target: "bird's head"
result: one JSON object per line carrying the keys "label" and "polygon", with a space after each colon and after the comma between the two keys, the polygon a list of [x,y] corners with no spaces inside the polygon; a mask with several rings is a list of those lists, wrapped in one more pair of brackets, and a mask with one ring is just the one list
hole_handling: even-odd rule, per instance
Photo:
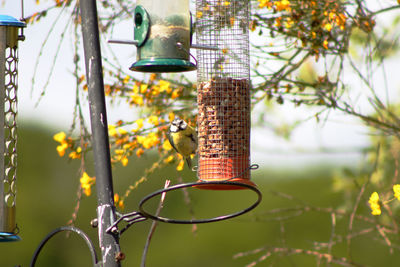
{"label": "bird's head", "polygon": [[171,122],[170,128],[170,132],[174,132],[173,133],[181,131],[186,129],[188,125],[186,122],[178,117]]}

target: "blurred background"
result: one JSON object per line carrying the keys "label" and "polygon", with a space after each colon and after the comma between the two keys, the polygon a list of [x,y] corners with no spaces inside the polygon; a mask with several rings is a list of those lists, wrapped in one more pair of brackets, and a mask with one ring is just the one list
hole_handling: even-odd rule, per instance
{"label": "blurred background", "polygon": [[[311,210],[297,217],[295,208],[301,205],[300,200],[311,207],[336,208],[343,200],[343,194],[333,191],[334,175],[340,166],[327,164],[319,165],[289,170],[283,168],[273,169],[263,168],[253,171],[253,180],[258,186],[263,195],[262,203],[253,212],[227,221],[193,226],[160,223],[154,234],[148,254],[148,266],[245,266],[262,255],[262,251],[258,253],[233,259],[236,255],[268,246],[312,248],[315,242],[328,243],[331,232],[331,215],[327,212],[323,213]],[[79,185],[77,177],[78,164],[68,162],[57,156],[52,135],[53,130],[49,126],[34,124],[23,120],[19,129],[19,162],[18,185],[17,220],[22,240],[14,243],[1,243],[2,266],[27,266],[41,239],[53,229],[65,225],[71,219],[77,200],[77,192]],[[91,258],[85,243],[73,233],[67,238],[65,233],[60,233],[48,242],[40,255],[36,266],[91,266]],[[215,216],[216,212],[228,212],[254,201],[255,195],[236,192],[232,195],[215,196],[215,192],[202,191],[190,195],[195,216]],[[126,256],[123,266],[139,266],[144,245],[152,221],[145,221],[134,225],[124,233],[121,239],[121,247]],[[178,173],[171,168],[152,174],[147,182],[142,184],[132,195],[126,203],[125,211],[137,210],[140,199],[146,195],[163,187],[165,179],[171,179],[173,183],[178,183],[175,177],[182,176],[184,180],[190,181],[194,175],[187,171]],[[371,244],[368,237],[356,239],[353,245],[353,254],[356,259],[370,266],[393,266],[398,257],[390,254],[388,249]],[[146,157],[135,161],[127,167],[114,170],[115,192],[123,192],[132,181],[143,174],[144,168],[150,166],[156,157]],[[89,221],[96,217],[96,199],[92,197],[83,197],[75,224],[89,235],[96,245],[97,229],[90,228]],[[181,191],[182,198],[174,198],[175,202],[168,202],[165,216],[175,216],[182,219],[190,218],[189,207],[182,201],[183,195]],[[280,257],[272,261],[275,266],[315,266],[314,257],[299,255],[287,259]],[[347,220],[336,225],[338,233],[347,229]],[[335,245],[335,252],[339,255],[346,253],[346,248]],[[270,210],[293,208],[281,213],[268,213]],[[278,217],[288,217],[281,222]],[[294,199],[287,198],[290,194]]]}

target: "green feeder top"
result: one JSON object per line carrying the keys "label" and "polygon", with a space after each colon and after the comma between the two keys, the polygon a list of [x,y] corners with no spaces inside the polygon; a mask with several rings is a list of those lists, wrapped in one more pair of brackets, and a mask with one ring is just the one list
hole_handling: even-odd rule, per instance
{"label": "green feeder top", "polygon": [[0,26],[11,26],[20,27],[24,27],[27,25],[24,22],[20,21],[13,17],[8,15],[0,15]]}

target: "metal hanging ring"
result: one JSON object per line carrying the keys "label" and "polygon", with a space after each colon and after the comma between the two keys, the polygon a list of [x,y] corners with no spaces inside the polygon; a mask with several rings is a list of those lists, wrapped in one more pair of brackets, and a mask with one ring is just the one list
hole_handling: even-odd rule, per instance
{"label": "metal hanging ring", "polygon": [[[167,223],[182,224],[194,224],[207,223],[225,220],[236,217],[243,214],[248,212],[255,208],[260,203],[262,199],[262,195],[260,191],[256,187],[246,184],[236,182],[226,181],[214,181],[210,182],[199,182],[180,184],[159,190],[152,193],[148,195],[140,201],[139,206],[140,213],[145,217],[155,220]],[[232,214],[224,215],[212,218],[206,219],[180,220],[174,219],[158,216],[153,215],[148,212],[144,210],[143,205],[148,201],[154,197],[170,191],[190,187],[202,186],[203,185],[228,185],[232,186],[243,187],[251,190],[257,194],[257,199],[252,205],[247,208]]]}

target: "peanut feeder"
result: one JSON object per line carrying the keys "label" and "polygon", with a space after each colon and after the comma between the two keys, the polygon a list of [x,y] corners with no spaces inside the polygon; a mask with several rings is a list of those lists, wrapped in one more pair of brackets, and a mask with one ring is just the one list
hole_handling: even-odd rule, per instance
{"label": "peanut feeder", "polygon": [[[210,0],[206,1],[200,0],[196,2],[196,28],[197,44],[212,47],[218,47],[218,50],[198,50],[197,54],[198,66],[197,76],[198,84],[198,121],[198,138],[199,142],[198,149],[199,158],[198,165],[198,178],[202,181],[228,181],[244,183],[250,185],[254,185],[250,180],[250,81],[249,58],[249,18],[248,1],[234,0],[230,1]],[[227,185],[211,185],[200,188],[215,189],[239,189],[241,188]]]}

